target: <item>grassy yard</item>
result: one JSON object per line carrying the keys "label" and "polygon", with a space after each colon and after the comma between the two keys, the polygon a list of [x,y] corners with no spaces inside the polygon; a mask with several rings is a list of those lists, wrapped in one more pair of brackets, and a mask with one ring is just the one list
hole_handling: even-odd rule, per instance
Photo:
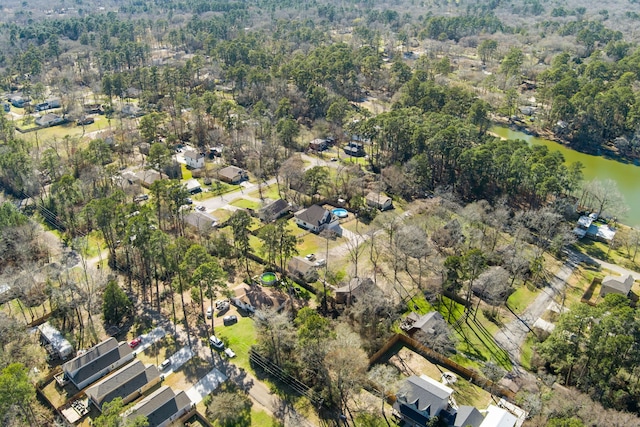
{"label": "grassy yard", "polygon": [[218,221],[220,223],[222,223],[226,221],[231,217],[232,213],[232,212],[226,209],[222,208],[216,210],[211,213]]}
{"label": "grassy yard", "polygon": [[509,297],[507,301],[508,306],[515,312],[520,315],[536,297],[540,291],[532,285],[528,284],[523,284],[513,293]]}
{"label": "grassy yard", "polygon": [[223,326],[222,318],[216,317],[214,322],[215,334],[224,341],[226,346],[230,348],[236,353],[236,357],[232,361],[235,365],[248,371],[252,371],[249,361],[249,348],[256,343],[256,336],[254,322],[251,318],[238,315],[238,323],[228,326]]}
{"label": "grassy yard", "polygon": [[[262,186],[262,198],[276,200],[280,198],[277,183],[269,186]],[[260,193],[259,189],[249,193],[249,197],[260,198]]]}
{"label": "grassy yard", "polygon": [[234,201],[230,203],[232,206],[240,207],[238,208],[257,210],[260,208],[260,203],[250,200],[242,198]]}
{"label": "grassy yard", "polygon": [[532,369],[531,362],[533,354],[533,349],[537,342],[535,336],[531,333],[529,333],[526,339],[521,348],[521,358],[520,363],[525,369],[530,370]]}
{"label": "grassy yard", "polygon": [[[640,256],[636,257],[635,262],[633,259],[633,247],[629,248],[631,252],[631,257],[624,245],[620,245],[616,250],[608,244],[591,240],[586,238],[580,240],[573,245],[573,249],[583,253],[610,263],[615,264],[634,271],[640,271]],[[621,225],[618,229],[615,240],[619,242],[626,240],[626,235],[630,232],[628,227]]]}
{"label": "grassy yard", "polygon": [[192,172],[188,169],[186,164],[181,164],[182,178],[184,180],[188,180],[192,179]]}
{"label": "grassy yard", "polygon": [[[458,353],[451,359],[465,366],[479,369],[484,362],[491,361],[501,366],[507,370],[510,370],[512,366],[508,354],[495,343],[493,336],[498,330],[498,326],[486,319],[483,312],[479,311],[475,319],[472,312],[467,319],[454,329],[458,342],[456,346]],[[454,324],[464,313],[464,306],[452,301],[445,297],[442,297],[442,302],[437,308],[444,318],[448,320],[450,324]]]}
{"label": "grassy yard", "polygon": [[269,414],[262,410],[257,410],[252,407],[251,414],[251,427],[284,427],[284,424],[283,424]]}

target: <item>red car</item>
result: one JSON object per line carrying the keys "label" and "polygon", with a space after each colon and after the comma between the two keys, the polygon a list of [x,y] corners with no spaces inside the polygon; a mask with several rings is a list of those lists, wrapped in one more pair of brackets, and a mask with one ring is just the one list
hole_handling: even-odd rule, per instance
{"label": "red car", "polygon": [[135,338],[129,343],[130,348],[134,348],[138,346],[141,342],[141,337],[139,336]]}

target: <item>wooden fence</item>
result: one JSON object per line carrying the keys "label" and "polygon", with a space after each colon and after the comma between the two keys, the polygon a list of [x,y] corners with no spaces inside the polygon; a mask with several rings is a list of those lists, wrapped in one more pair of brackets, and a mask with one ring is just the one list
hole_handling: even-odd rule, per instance
{"label": "wooden fence", "polygon": [[402,334],[394,334],[387,343],[370,358],[369,363],[370,366],[376,364],[384,355],[390,351],[392,347],[399,343],[411,349],[426,359],[433,363],[441,365],[463,378],[477,385],[490,393],[497,395],[511,401],[515,399],[515,394],[510,390],[503,387],[484,377],[476,371],[464,367],[435,351],[425,346],[412,338]]}

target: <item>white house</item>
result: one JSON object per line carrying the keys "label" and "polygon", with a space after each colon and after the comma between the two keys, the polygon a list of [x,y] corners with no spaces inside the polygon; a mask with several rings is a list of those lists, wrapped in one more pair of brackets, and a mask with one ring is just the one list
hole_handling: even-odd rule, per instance
{"label": "white house", "polygon": [[188,167],[194,169],[198,169],[204,167],[205,159],[205,154],[196,150],[192,148],[188,148],[184,150],[184,158],[186,163]]}
{"label": "white house", "polygon": [[341,235],[341,230],[339,226],[339,219],[327,210],[318,205],[313,205],[307,209],[296,212],[294,216],[297,225],[318,234],[325,229],[330,229]]}

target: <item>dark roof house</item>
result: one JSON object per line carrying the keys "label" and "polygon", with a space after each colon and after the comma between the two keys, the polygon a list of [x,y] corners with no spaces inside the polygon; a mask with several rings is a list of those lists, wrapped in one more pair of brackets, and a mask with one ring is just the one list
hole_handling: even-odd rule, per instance
{"label": "dark roof house", "polygon": [[318,233],[326,228],[330,228],[340,235],[342,234],[338,223],[338,218],[332,214],[332,213],[318,205],[313,205],[307,209],[299,211],[295,213],[295,220],[298,226],[309,230]]}
{"label": "dark roof house", "polygon": [[407,379],[396,396],[396,401],[392,406],[400,415],[400,417],[411,425],[417,425],[424,426],[433,417],[437,416],[448,407],[450,397],[453,392],[452,389],[424,375],[420,376],[412,376]]}
{"label": "dark roof house", "polygon": [[77,388],[81,390],[88,385],[133,359],[134,355],[127,342],[118,343],[115,338],[109,338],[88,350],[88,351],[65,363],[62,368],[66,376]]}
{"label": "dark roof house", "polygon": [[195,228],[201,232],[207,232],[211,230],[218,225],[218,221],[215,217],[210,214],[206,212],[196,210],[190,212],[184,217],[185,223]]}
{"label": "dark roof house", "polygon": [[346,154],[352,156],[357,157],[361,157],[365,155],[364,146],[362,143],[358,142],[350,141],[343,149]]}
{"label": "dark roof house", "polygon": [[86,393],[92,402],[101,412],[103,403],[109,402],[118,397],[123,398],[123,404],[127,404],[160,381],[160,375],[156,366],[152,365],[145,367],[142,361],[137,360],[124,368],[117,371],[112,375],[100,381],[87,389]]}
{"label": "dark roof house", "polygon": [[603,297],[610,293],[628,296],[634,283],[635,279],[630,273],[625,276],[606,276],[602,281],[601,289],[600,294]]}
{"label": "dark roof house", "polygon": [[264,222],[271,222],[276,220],[291,211],[291,205],[283,199],[279,199],[275,201],[264,206],[258,213],[259,218]]}
{"label": "dark roof house", "polygon": [[139,415],[146,416],[149,423],[149,427],[164,427],[170,424],[188,411],[192,405],[191,401],[184,391],[181,391],[176,394],[170,387],[164,386],[135,405],[123,415],[126,418],[134,418]]}

